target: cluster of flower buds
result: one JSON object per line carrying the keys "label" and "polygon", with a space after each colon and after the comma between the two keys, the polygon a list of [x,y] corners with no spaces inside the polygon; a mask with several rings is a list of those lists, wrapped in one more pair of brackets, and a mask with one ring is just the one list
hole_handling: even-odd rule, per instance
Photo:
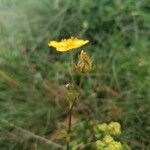
{"label": "cluster of flower buds", "polygon": [[[117,136],[121,134],[121,125],[117,122],[112,122],[108,124],[105,123],[99,124],[94,127],[95,133],[95,135],[98,139],[95,143],[96,149],[99,150],[131,150],[129,146],[126,144],[124,144],[119,141],[115,141],[113,137],[111,136]],[[100,141],[99,137],[100,138],[102,139]]]}
{"label": "cluster of flower buds", "polygon": [[79,59],[77,64],[74,69],[76,70],[74,71],[77,71],[81,73],[87,73],[91,71],[92,67],[92,61],[90,57],[88,56],[87,52],[86,52],[82,50],[80,54],[79,55]]}
{"label": "cluster of flower buds", "polygon": [[97,130],[107,134],[114,135],[120,135],[121,133],[121,125],[117,122],[112,122],[108,124],[104,123],[102,124],[98,124],[95,128]]}
{"label": "cluster of flower buds", "polygon": [[106,135],[103,139],[104,140],[97,140],[96,142],[96,146],[97,150],[123,150],[121,142],[117,141],[114,140],[110,135]]}

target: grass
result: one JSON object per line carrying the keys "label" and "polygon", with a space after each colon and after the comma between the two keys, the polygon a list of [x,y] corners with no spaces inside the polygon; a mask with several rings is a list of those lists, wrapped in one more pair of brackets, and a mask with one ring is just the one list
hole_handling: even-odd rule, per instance
{"label": "grass", "polygon": [[[78,108],[75,112],[74,119],[76,122],[77,137],[71,145],[76,145],[82,142],[87,143],[89,140],[87,135],[88,125],[91,120],[96,120],[100,122],[120,121],[123,129],[123,134],[121,139],[130,145],[132,149],[146,150],[150,149],[149,139],[150,125],[149,113],[150,97],[149,93],[150,89],[150,63],[149,59],[150,55],[149,50],[150,45],[149,42],[149,8],[148,1],[144,0],[139,1],[129,0],[124,1],[120,0],[116,1],[97,0],[93,1],[89,0],[84,1],[82,0],[73,1],[67,0],[62,1],[44,0],[40,1],[32,0],[21,1],[17,0],[0,0],[0,101],[0,147],[4,150],[56,149],[55,146],[25,133],[20,132],[20,128],[40,136],[58,142],[55,138],[60,130],[65,127],[67,112],[67,106],[64,100],[65,96],[64,84],[68,83],[70,78],[66,68],[69,68],[68,59],[68,54],[58,54],[47,46],[48,41],[52,39],[60,39],[64,37],[75,36],[91,40],[87,48],[89,53],[93,56],[95,68],[92,73],[85,77],[81,98],[82,104],[79,104]],[[78,84],[79,76],[74,76]]]}

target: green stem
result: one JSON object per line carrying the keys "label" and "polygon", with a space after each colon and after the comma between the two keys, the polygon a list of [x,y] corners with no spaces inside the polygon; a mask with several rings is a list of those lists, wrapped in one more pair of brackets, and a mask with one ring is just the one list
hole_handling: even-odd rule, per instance
{"label": "green stem", "polygon": [[73,70],[72,68],[74,64],[73,53],[70,53],[70,65],[71,65],[70,69],[69,73],[70,71],[71,81],[72,85],[74,85],[75,81],[74,83]]}
{"label": "green stem", "polygon": [[84,79],[84,75],[82,74],[80,79],[79,88],[82,89],[82,87]]}

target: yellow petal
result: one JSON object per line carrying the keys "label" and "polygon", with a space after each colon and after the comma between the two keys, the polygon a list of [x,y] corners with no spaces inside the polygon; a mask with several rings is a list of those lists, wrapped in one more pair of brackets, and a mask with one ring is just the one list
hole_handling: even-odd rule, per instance
{"label": "yellow petal", "polygon": [[84,40],[71,37],[72,38],[66,39],[64,39],[58,42],[56,41],[50,41],[48,44],[48,46],[56,48],[57,51],[63,52],[68,51],[73,49],[78,48],[88,43],[89,41],[88,40]]}

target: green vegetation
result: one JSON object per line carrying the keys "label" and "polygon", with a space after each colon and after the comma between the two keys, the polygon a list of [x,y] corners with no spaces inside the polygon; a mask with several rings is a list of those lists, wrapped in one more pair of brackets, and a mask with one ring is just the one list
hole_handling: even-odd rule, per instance
{"label": "green vegetation", "polygon": [[[0,0],[0,149],[5,150],[40,150],[57,149],[55,144],[49,143],[51,141],[64,145],[64,141],[59,139],[59,134],[61,130],[66,128],[66,122],[68,110],[65,100],[66,96],[64,85],[69,82],[70,78],[68,71],[70,65],[68,62],[68,53],[57,53],[54,49],[47,46],[48,40],[59,39],[72,36],[90,40],[90,44],[86,47],[94,60],[94,70],[83,79],[84,85],[80,91],[81,92],[80,101],[77,108],[74,113],[74,129],[77,131],[72,142],[73,147],[82,143],[86,144],[90,142],[92,138],[90,132],[91,124],[116,121],[121,124],[123,133],[120,139],[126,143],[134,150],[150,150],[150,113],[149,109],[150,103],[150,51],[149,53],[150,44],[149,40],[150,34],[149,23],[150,25],[150,18],[149,14],[150,6],[148,0],[141,0],[137,1],[131,0],[40,0]],[[81,77],[77,75],[75,77],[77,88]],[[91,149],[86,146],[86,150]],[[80,52],[76,49],[75,53]]]}

